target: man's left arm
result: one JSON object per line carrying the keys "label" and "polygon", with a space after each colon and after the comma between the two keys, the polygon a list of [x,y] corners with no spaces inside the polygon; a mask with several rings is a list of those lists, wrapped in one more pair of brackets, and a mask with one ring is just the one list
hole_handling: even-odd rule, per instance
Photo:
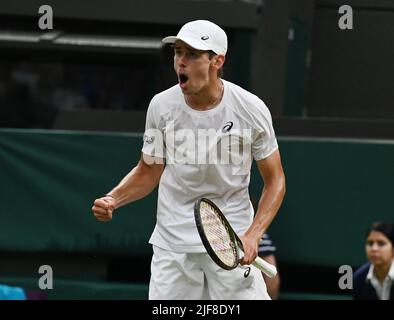
{"label": "man's left arm", "polygon": [[282,166],[279,150],[275,150],[271,155],[264,159],[256,161],[259,171],[264,182],[264,186],[255,217],[252,224],[241,238],[244,249],[244,256],[240,264],[250,264],[254,261],[258,254],[258,244],[262,236],[266,231],[277,213],[280,207],[284,197],[286,188],[285,183],[285,177]]}

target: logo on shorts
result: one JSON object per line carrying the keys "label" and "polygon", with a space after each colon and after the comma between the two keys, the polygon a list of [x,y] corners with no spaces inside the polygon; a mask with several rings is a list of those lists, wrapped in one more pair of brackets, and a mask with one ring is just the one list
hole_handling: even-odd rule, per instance
{"label": "logo on shorts", "polygon": [[208,40],[209,38],[209,36],[203,36],[202,35],[201,40]]}
{"label": "logo on shorts", "polygon": [[244,272],[244,276],[246,279],[249,275],[251,270],[251,267],[248,267],[246,271]]}
{"label": "logo on shorts", "polygon": [[233,123],[232,121],[228,121],[222,129],[222,132],[225,133],[229,132],[232,128],[233,127]]}

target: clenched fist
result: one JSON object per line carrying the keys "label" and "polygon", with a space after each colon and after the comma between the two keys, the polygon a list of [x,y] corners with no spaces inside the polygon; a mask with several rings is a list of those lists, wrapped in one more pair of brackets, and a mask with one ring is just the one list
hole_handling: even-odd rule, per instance
{"label": "clenched fist", "polygon": [[116,202],[114,198],[110,196],[105,196],[103,197],[95,200],[92,209],[92,211],[97,220],[106,222],[111,220],[113,215],[113,212],[116,207]]}

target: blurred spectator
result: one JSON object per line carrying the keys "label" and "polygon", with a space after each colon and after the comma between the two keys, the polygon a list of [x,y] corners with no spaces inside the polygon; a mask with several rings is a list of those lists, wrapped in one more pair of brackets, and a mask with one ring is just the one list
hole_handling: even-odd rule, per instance
{"label": "blurred spectator", "polygon": [[394,226],[392,223],[384,222],[376,222],[370,226],[366,235],[366,241],[365,248],[368,261],[355,272],[353,282],[354,285],[353,296],[355,300],[394,300],[394,286],[392,285],[394,278],[394,265],[393,261],[394,257]]}
{"label": "blurred spectator", "polygon": [[26,295],[24,289],[17,287],[13,287],[5,285],[0,285],[0,300],[26,300]]}
{"label": "blurred spectator", "polygon": [[32,126],[35,121],[35,115],[34,108],[31,107],[30,100],[29,88],[24,84],[19,83],[15,82],[11,82],[5,89],[4,95],[2,97],[0,103],[1,106],[0,111],[0,127],[12,127],[21,128],[23,127],[28,128]]}
{"label": "blurred spectator", "polygon": [[81,94],[71,88],[59,87],[54,89],[52,93],[51,100],[51,104],[55,109],[60,110],[80,110],[88,108],[88,104],[86,98]]}
{"label": "blurred spectator", "polygon": [[[277,267],[277,263],[275,255],[276,249],[272,241],[269,237],[267,233],[265,233],[260,241],[259,246],[259,256],[271,264]],[[266,284],[268,293],[271,299],[275,300],[279,297],[280,283],[280,276],[278,271],[277,276],[270,278],[263,273],[264,280]]]}
{"label": "blurred spectator", "polygon": [[110,63],[102,64],[94,61],[86,63],[82,58],[81,62],[73,62],[52,60],[43,62],[36,62],[20,60],[8,60],[0,61],[0,127],[17,128],[52,128],[53,123],[59,111],[88,110],[98,109],[103,110],[146,110],[152,94],[158,84],[157,65],[150,63],[146,63],[146,57],[136,56],[134,60],[130,60],[127,67],[120,66],[111,59]]}

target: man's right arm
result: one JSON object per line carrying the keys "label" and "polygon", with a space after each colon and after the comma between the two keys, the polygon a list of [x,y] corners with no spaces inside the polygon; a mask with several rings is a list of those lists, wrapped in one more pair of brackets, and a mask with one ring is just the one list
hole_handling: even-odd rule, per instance
{"label": "man's right arm", "polygon": [[103,197],[95,200],[92,211],[96,218],[100,221],[108,221],[112,219],[112,214],[115,209],[142,198],[151,193],[159,183],[161,175],[164,169],[163,161],[146,161],[143,159],[147,159],[147,155],[143,154],[136,167],[133,168],[121,181],[118,185]]}

